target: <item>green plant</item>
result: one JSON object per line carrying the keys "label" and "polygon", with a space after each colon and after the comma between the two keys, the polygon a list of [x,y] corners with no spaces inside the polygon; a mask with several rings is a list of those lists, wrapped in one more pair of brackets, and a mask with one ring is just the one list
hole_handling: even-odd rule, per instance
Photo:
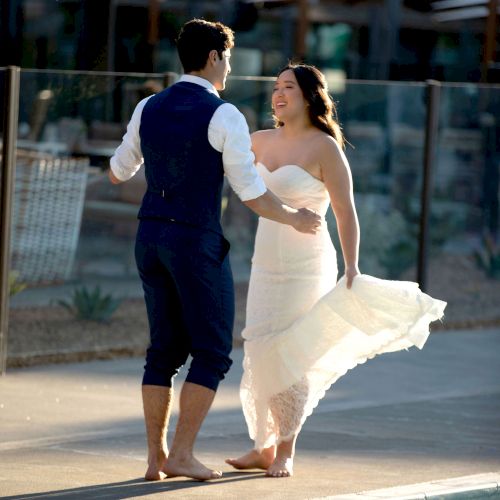
{"label": "green plant", "polygon": [[120,304],[122,300],[113,298],[111,294],[103,295],[99,286],[96,286],[93,291],[89,291],[85,286],[83,286],[74,290],[71,302],[64,300],[59,300],[57,303],[66,309],[78,319],[81,319],[102,322],[107,321],[112,315]]}
{"label": "green plant", "polygon": [[500,248],[496,245],[494,239],[488,234],[483,237],[483,245],[475,251],[475,257],[479,266],[484,269],[488,276],[492,278],[499,279],[500,277]]}
{"label": "green plant", "polygon": [[19,293],[25,289],[26,288],[26,284],[18,280],[19,274],[17,271],[11,271],[9,274],[8,283],[9,281],[9,296],[13,296]]}

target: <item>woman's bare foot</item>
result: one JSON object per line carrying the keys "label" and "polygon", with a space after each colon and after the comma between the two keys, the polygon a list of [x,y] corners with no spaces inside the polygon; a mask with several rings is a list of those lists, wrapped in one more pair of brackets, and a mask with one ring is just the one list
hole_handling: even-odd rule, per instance
{"label": "woman's bare foot", "polygon": [[169,477],[183,476],[202,481],[213,479],[218,479],[222,476],[222,472],[210,469],[205,466],[191,455],[182,456],[182,457],[177,456],[173,457],[171,453],[168,460],[162,470]]}
{"label": "woman's bare foot", "polygon": [[260,453],[255,449],[244,455],[236,459],[232,458],[226,459],[225,462],[230,465],[239,470],[252,469],[260,469],[267,470],[273,462],[275,458],[275,446],[264,449]]}
{"label": "woman's bare foot", "polygon": [[293,458],[285,456],[277,456],[273,463],[269,467],[266,472],[266,476],[273,477],[289,477],[293,475]]}

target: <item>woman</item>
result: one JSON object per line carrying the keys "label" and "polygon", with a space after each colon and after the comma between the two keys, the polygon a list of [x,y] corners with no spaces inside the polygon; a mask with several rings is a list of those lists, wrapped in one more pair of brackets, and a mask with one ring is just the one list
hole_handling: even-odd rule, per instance
{"label": "woman", "polygon": [[441,317],[446,304],[420,292],[416,283],[380,280],[360,273],[358,266],[359,228],[354,202],[350,169],[342,150],[343,139],[339,126],[333,119],[334,105],[328,93],[324,76],[314,66],[302,65],[287,65],[279,74],[271,97],[276,129],[256,132],[251,136],[257,167],[269,188],[290,206],[312,208],[324,216],[330,203],[336,218],[345,266],[345,276],[336,284],[337,272],[336,255],[325,221],[316,235],[302,235],[284,225],[261,218],[258,226],[248,295],[246,326],[243,332],[245,343],[244,373],[240,390],[243,409],[251,438],[255,441],[255,448],[242,457],[225,461],[237,469],[262,468],[271,477],[291,476],[296,439],[303,424],[331,384],[353,367],[380,353],[398,350],[415,345],[421,349],[429,334],[429,323]]}

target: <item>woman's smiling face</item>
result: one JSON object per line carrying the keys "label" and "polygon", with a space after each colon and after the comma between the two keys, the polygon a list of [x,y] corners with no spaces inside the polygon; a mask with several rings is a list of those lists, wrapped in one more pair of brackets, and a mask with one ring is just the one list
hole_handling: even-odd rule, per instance
{"label": "woman's smiling face", "polygon": [[299,115],[306,111],[306,102],[296,78],[293,70],[289,69],[280,74],[275,83],[272,96],[272,106],[274,114],[279,120],[284,122],[289,119]]}

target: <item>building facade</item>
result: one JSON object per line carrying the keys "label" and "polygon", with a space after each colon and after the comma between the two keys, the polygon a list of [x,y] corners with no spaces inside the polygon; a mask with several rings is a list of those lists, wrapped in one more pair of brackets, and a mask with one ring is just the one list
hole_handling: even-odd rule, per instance
{"label": "building facade", "polygon": [[487,81],[498,81],[498,26],[498,17],[488,19],[488,7],[497,0],[437,0],[269,0],[265,1],[243,0],[58,0],[1,0],[1,38],[0,65],[14,64],[30,68],[41,68],[149,72],[180,71],[175,49],[175,37],[184,22],[195,17],[221,21],[233,27],[237,35],[237,43],[234,74],[272,75],[290,59],[305,60],[326,69],[334,70],[351,79],[398,80],[420,81],[432,78],[444,81],[474,81],[485,80],[484,67],[489,22],[490,57]]}

